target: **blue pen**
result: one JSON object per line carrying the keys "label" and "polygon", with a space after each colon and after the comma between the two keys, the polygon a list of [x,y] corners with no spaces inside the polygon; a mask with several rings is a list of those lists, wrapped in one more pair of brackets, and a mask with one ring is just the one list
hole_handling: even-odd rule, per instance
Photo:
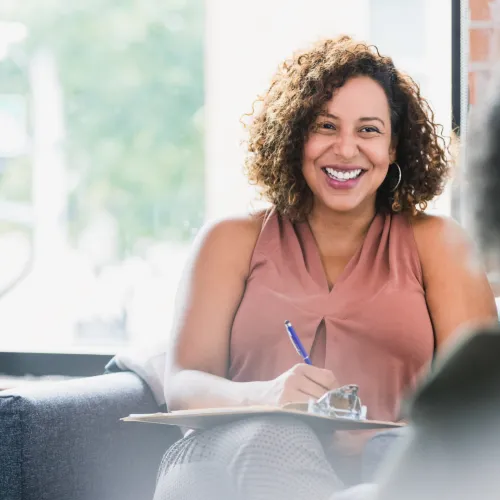
{"label": "blue pen", "polygon": [[285,327],[290,339],[296,350],[306,364],[312,365],[312,363],[300,340],[291,323],[287,320],[285,323]]}

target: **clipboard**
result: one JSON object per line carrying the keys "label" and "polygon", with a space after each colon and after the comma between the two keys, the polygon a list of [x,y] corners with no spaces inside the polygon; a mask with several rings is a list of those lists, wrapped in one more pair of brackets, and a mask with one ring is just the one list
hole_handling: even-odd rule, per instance
{"label": "clipboard", "polygon": [[261,405],[242,407],[231,407],[173,411],[169,413],[133,414],[120,420],[127,422],[139,422],[169,425],[198,430],[203,430],[243,419],[255,417],[262,417],[291,416],[304,422],[318,432],[330,432],[338,430],[368,430],[401,427],[405,424],[366,419],[367,408],[362,405],[358,395],[358,385],[350,384],[328,392],[316,401],[312,400],[307,403],[291,403],[280,406]]}
{"label": "clipboard", "polygon": [[339,430],[364,430],[403,427],[404,424],[392,422],[362,419],[357,419],[313,413],[299,409],[291,405],[282,407],[266,406],[236,407],[216,408],[197,410],[181,410],[168,413],[138,414],[132,414],[120,420],[127,422],[138,422],[169,425],[199,430],[203,430],[233,422],[242,419],[256,417],[262,417],[291,416],[304,422],[318,432],[329,432]]}

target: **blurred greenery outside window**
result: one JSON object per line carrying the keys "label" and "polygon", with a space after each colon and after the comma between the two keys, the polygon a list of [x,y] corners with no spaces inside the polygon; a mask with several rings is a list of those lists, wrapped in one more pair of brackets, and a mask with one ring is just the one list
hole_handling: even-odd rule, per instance
{"label": "blurred greenery outside window", "polygon": [[177,281],[189,246],[204,217],[204,195],[203,106],[204,102],[203,33],[204,15],[203,0],[143,0],[31,1],[4,0],[0,8],[0,257],[0,330],[11,333],[9,342],[3,337],[0,349],[55,349],[67,350],[96,347],[109,351],[132,340],[132,336],[160,336],[166,326]]}

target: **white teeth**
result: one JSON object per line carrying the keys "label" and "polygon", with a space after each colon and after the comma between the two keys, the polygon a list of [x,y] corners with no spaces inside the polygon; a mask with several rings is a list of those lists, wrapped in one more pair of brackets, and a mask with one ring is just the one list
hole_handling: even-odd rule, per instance
{"label": "white teeth", "polygon": [[357,177],[361,174],[362,170],[363,169],[359,169],[347,171],[338,171],[331,168],[325,168],[326,171],[329,176],[330,177],[336,180],[342,181],[346,181]]}

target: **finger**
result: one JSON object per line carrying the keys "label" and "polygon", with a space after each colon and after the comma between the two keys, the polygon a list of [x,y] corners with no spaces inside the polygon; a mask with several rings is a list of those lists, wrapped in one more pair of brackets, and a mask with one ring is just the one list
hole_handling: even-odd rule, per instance
{"label": "finger", "polygon": [[339,384],[335,376],[331,370],[323,369],[309,365],[306,365],[307,367],[303,372],[306,377],[315,383],[323,387],[324,391],[325,392],[339,387]]}
{"label": "finger", "polygon": [[301,377],[297,384],[297,389],[307,395],[315,399],[319,399],[321,397],[325,394],[325,387],[308,378],[304,376],[305,377]]}

